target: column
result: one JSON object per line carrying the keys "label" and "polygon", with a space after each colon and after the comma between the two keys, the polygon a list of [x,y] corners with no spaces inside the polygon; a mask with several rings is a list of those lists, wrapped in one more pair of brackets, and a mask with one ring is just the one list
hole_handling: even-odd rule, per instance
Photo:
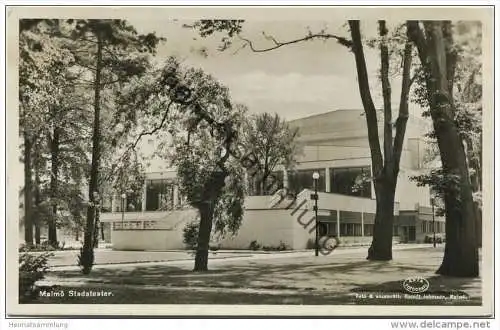
{"label": "column", "polygon": [[175,183],[174,186],[173,190],[173,194],[174,204],[173,202],[174,209],[176,209],[180,207],[179,202],[179,187],[177,183]]}
{"label": "column", "polygon": [[143,188],[142,199],[142,204],[141,202],[142,208],[142,212],[145,212],[146,210],[147,191],[147,180],[144,180]]}
{"label": "column", "polygon": [[325,192],[329,193],[330,191],[331,193],[330,176],[330,169],[331,168],[327,167],[325,169]]}
{"label": "column", "polygon": [[337,236],[339,239],[341,235],[340,234],[340,213],[339,209],[336,210],[337,216]]}
{"label": "column", "polygon": [[364,237],[364,213],[365,212],[361,211],[361,237]]}

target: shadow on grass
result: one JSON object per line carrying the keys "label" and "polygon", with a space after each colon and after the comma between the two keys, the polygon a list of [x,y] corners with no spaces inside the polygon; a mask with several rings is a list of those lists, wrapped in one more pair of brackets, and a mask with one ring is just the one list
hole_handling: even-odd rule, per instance
{"label": "shadow on grass", "polygon": [[[377,305],[433,305],[437,304],[466,305],[481,305],[480,279],[457,279],[433,275],[436,268],[435,261],[422,265],[422,260],[437,260],[424,250],[405,254],[405,258],[396,261],[376,262],[343,257],[323,259],[294,259],[247,261],[243,264],[218,265],[206,272],[195,273],[188,269],[168,265],[142,266],[135,268],[96,269],[87,277],[76,271],[56,271],[49,274],[56,286],[47,290],[111,290],[112,295],[105,297],[56,297],[39,297],[37,303],[57,303],[76,304],[80,303],[113,304],[214,304],[287,304],[328,305],[362,304]],[[363,292],[377,292],[407,294],[402,287],[402,280],[418,274],[428,278],[430,285],[428,293],[457,292],[465,291],[472,293],[470,299],[465,300],[419,299],[359,299],[359,294]]]}
{"label": "shadow on grass", "polygon": [[[358,304],[366,304],[370,305],[375,304],[402,305],[461,305],[476,306],[482,304],[481,294],[480,290],[481,286],[481,279],[458,278],[436,275],[425,279],[429,282],[429,289],[421,293],[413,294],[405,290],[403,286],[403,281],[391,281],[378,284],[357,286],[350,290]],[[470,291],[472,294],[465,293]]]}

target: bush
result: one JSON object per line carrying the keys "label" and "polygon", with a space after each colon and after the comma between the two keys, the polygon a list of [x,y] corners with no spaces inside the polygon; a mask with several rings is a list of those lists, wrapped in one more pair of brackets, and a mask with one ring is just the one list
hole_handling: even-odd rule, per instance
{"label": "bush", "polygon": [[261,249],[261,245],[255,240],[254,240],[250,243],[249,248],[251,250],[256,251],[260,249]]}
{"label": "bush", "polygon": [[289,246],[285,243],[281,241],[280,242],[280,243],[277,248],[278,248],[278,251],[283,251],[291,249],[289,247]]}
{"label": "bush", "polygon": [[306,244],[306,249],[315,249],[315,239],[311,238],[309,238]]}
{"label": "bush", "polygon": [[183,242],[189,250],[196,250],[197,246],[198,236],[199,226],[199,222],[194,221],[196,222],[191,222],[187,224],[186,225],[183,229]]}
{"label": "bush", "polygon": [[47,239],[40,244],[37,245],[23,244],[19,247],[19,252],[44,252],[48,251],[65,250],[65,242],[58,242],[56,246],[52,246]]}
{"label": "bush", "polygon": [[[424,243],[433,243],[434,239],[433,235],[426,235],[424,239]],[[436,238],[435,239],[438,244],[444,243],[445,239],[440,234],[436,234]]]}
{"label": "bush", "polygon": [[290,247],[285,243],[281,241],[280,242],[278,246],[264,246],[261,248],[265,251],[281,251],[290,250]]}
{"label": "bush", "polygon": [[29,253],[24,253],[19,256],[19,298],[20,302],[27,302],[36,299],[38,293],[38,289],[35,283],[44,278],[46,273],[48,270],[48,259],[54,255],[48,251],[37,256]]}
{"label": "bush", "polygon": [[220,248],[220,246],[218,245],[210,245],[209,248],[210,251],[218,251]]}

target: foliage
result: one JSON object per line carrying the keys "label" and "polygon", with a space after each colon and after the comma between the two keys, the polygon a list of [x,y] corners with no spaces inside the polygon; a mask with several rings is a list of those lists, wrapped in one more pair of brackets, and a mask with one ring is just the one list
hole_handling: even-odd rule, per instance
{"label": "foliage", "polygon": [[187,223],[185,227],[183,229],[183,242],[187,247],[190,250],[196,250],[198,238],[199,228],[199,221],[195,221],[193,222]]}
{"label": "foliage", "polygon": [[229,48],[232,44],[234,36],[239,34],[242,30],[242,25],[244,22],[244,20],[237,20],[220,19],[216,20],[202,20],[195,22],[194,26],[185,25],[185,27],[193,28],[199,31],[200,36],[204,38],[211,36],[218,32],[225,32],[221,39],[221,45],[219,46],[219,50],[225,50]]}
{"label": "foliage", "polygon": [[306,244],[306,249],[315,249],[316,245],[316,243],[315,239],[311,238],[309,238]]}
{"label": "foliage", "polygon": [[242,131],[242,141],[247,153],[251,153],[258,162],[259,166],[253,166],[251,176],[256,176],[259,180],[259,189],[262,194],[267,194],[271,192],[267,186],[268,179],[277,166],[283,166],[287,169],[291,168],[295,163],[299,148],[297,141],[298,133],[298,129],[292,129],[287,122],[276,114],[262,113],[250,117],[245,123],[244,129]]}
{"label": "foliage", "polygon": [[[453,80],[454,118],[460,136],[467,148],[467,155],[470,174],[471,178],[477,178],[475,184],[473,179],[474,199],[481,208],[481,183],[482,117],[482,67],[480,59],[481,53],[481,25],[475,22],[455,22],[454,27],[456,41],[454,45],[457,57],[455,72]],[[447,189],[458,190],[457,177],[453,175],[445,175],[444,170],[432,169],[423,170],[421,174],[410,178],[422,186],[426,185],[436,192],[438,198],[442,199]],[[414,91],[413,99],[427,110],[422,114],[426,117],[430,116],[427,91],[425,84],[425,73],[421,71],[416,82],[417,87]],[[430,138],[424,162],[430,164],[440,161],[440,156],[436,141],[436,135],[433,129],[426,135]],[[443,208],[439,212],[444,213]]]}
{"label": "foliage", "polygon": [[53,256],[51,252],[48,252],[37,255],[29,253],[22,253],[19,257],[19,296],[20,302],[28,302],[36,299],[38,291],[37,292],[36,282],[44,278],[49,268],[48,263],[49,258]]}
{"label": "foliage", "polygon": [[65,242],[60,242],[55,246],[52,244],[47,240],[46,240],[41,243],[42,244],[36,245],[22,244],[19,248],[19,252],[45,252],[61,250],[66,250],[69,248],[65,248]]}
{"label": "foliage", "polygon": [[255,240],[253,240],[249,245],[249,250],[253,250],[254,251],[259,250],[261,249],[261,245]]}
{"label": "foliage", "polygon": [[290,247],[285,243],[281,241],[280,241],[278,245],[274,246],[275,245],[267,246],[265,245],[261,247],[263,251],[281,251],[290,250]]}

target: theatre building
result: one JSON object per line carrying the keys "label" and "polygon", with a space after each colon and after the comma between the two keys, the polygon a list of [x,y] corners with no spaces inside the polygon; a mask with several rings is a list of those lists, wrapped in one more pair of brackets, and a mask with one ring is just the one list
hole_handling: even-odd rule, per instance
{"label": "theatre building", "polygon": [[[313,173],[317,172],[318,208],[319,231],[322,236],[337,237],[343,245],[368,245],[372,238],[375,212],[375,195],[371,175],[371,163],[364,112],[360,110],[338,110],[290,121],[290,125],[299,129],[301,149],[296,166],[292,169],[279,168],[274,174],[280,186],[292,193],[285,197],[283,188],[270,195],[258,196],[255,181],[249,178],[247,182],[249,193],[245,200],[245,210],[243,222],[236,236],[216,239],[211,243],[222,249],[248,249],[252,242],[269,247],[284,245],[291,249],[310,249],[315,236],[313,204],[311,194],[314,189]],[[143,191],[139,194],[109,196],[103,203],[101,221],[111,223],[111,240],[114,250],[160,250],[183,249],[182,230],[187,223],[197,220],[197,211],[189,206],[179,192],[175,169],[164,169],[152,164],[147,171]],[[394,208],[395,221],[393,231],[393,238],[396,243],[410,243],[423,242],[435,232],[441,238],[444,234],[444,218],[433,216],[430,202],[430,195],[428,187],[419,187],[408,178],[422,170],[425,147],[423,137],[427,130],[420,118],[410,117],[404,142]]]}

